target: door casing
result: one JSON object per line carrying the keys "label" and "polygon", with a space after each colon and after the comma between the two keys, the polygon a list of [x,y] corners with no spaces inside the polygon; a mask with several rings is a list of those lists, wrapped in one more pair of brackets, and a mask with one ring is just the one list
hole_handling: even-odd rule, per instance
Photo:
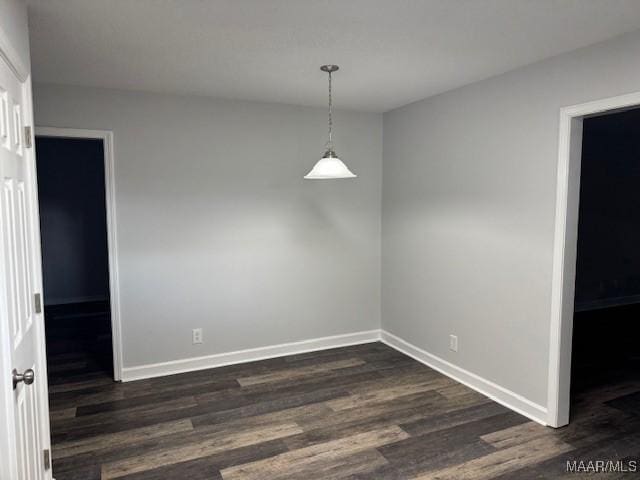
{"label": "door casing", "polygon": [[103,141],[105,185],[105,197],[106,211],[109,277],[111,320],[114,381],[122,381],[122,332],[121,327],[118,261],[116,209],[113,132],[105,130],[93,130],[89,129],[36,126],[35,131],[36,136],[64,138],[96,139]]}
{"label": "door casing", "polygon": [[580,184],[582,127],[584,117],[610,113],[640,106],[640,92],[628,94],[566,107],[560,110],[559,146],[556,187],[556,206],[552,274],[551,309],[548,385],[548,425],[555,427],[560,427],[569,424],[572,341],[574,302]]}

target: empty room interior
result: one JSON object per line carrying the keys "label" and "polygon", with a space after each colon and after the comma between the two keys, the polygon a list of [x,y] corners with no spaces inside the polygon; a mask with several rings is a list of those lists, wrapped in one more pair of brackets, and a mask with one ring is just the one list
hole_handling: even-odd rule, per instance
{"label": "empty room interior", "polygon": [[627,479],[640,475],[640,1],[629,0],[0,0],[0,480],[440,480]]}

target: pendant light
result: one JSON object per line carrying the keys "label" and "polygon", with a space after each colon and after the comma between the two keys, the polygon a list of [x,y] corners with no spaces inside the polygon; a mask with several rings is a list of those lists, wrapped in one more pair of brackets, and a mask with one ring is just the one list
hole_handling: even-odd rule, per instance
{"label": "pendant light", "polygon": [[350,178],[356,177],[340,159],[335,152],[332,140],[332,73],[337,71],[340,68],[336,65],[324,65],[319,68],[328,74],[328,141],[325,146],[326,150],[321,159],[316,163],[312,169],[304,178],[307,179],[327,179]]}

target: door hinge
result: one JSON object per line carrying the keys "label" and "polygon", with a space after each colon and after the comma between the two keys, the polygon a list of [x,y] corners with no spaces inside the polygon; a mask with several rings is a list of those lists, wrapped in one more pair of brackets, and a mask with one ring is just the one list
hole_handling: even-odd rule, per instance
{"label": "door hinge", "polygon": [[32,134],[32,127],[30,126],[25,126],[24,129],[24,137],[25,147],[27,148],[31,148],[33,143]]}
{"label": "door hinge", "polygon": [[49,470],[51,467],[51,458],[50,449],[45,449],[43,453],[44,466],[45,470]]}
{"label": "door hinge", "polygon": [[38,314],[42,312],[42,305],[41,294],[37,292],[34,296],[34,301],[35,313]]}

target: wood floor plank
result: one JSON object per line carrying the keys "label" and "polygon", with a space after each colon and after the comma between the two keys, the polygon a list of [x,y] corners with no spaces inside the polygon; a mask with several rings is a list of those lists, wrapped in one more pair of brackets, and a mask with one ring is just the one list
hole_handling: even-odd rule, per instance
{"label": "wood floor plank", "polygon": [[[391,411],[379,410],[375,413],[353,418],[347,421],[333,423],[331,409],[326,416],[327,420],[324,425],[313,428],[306,427],[303,434],[288,437],[284,440],[291,450],[299,449],[374,430],[397,425],[402,421],[414,419],[427,414],[434,410],[430,404],[424,404]],[[304,418],[299,423],[304,424]]]}
{"label": "wood floor plank", "polygon": [[516,471],[525,467],[553,457],[560,453],[572,450],[571,446],[551,436],[536,439],[508,448],[494,452],[458,465],[416,476],[411,480],[486,480],[497,476]]}
{"label": "wood floor plank", "polygon": [[52,424],[56,429],[65,430],[84,428],[88,428],[96,426],[100,427],[117,422],[130,422],[140,420],[141,418],[148,417],[160,418],[169,412],[175,412],[182,409],[187,409],[197,406],[197,403],[193,397],[181,397],[177,399],[159,403],[136,406],[126,409],[119,409],[111,411],[104,411],[89,415],[75,415],[75,416],[52,419]]}
{"label": "wood floor plank", "polygon": [[65,420],[76,417],[77,406],[64,409],[50,411],[50,417],[51,423],[55,423],[56,421]]}
{"label": "wood floor plank", "polygon": [[342,415],[343,411],[336,413],[331,410],[296,420],[305,429],[303,434],[287,438],[285,441],[291,449],[297,449],[380,428],[411,422],[422,418],[439,415],[445,407],[441,402],[441,398],[437,394],[431,393],[428,397],[414,396],[397,401],[393,400],[386,403],[348,410],[348,415]]}
{"label": "wood floor plank", "polygon": [[53,453],[54,458],[63,458],[107,447],[111,445],[135,444],[150,438],[169,435],[175,433],[193,430],[192,422],[187,419],[174,422],[162,423],[147,427],[140,428],[117,433],[100,435],[87,439],[59,443]]}
{"label": "wood floor plank", "polygon": [[559,438],[577,448],[581,448],[600,443],[608,440],[615,444],[615,437],[640,432],[640,417],[628,414],[609,407],[605,405],[601,405],[601,407],[591,411],[590,415],[576,418],[569,425],[558,430],[552,430]]}
{"label": "wood floor plank", "polygon": [[101,470],[100,465],[96,464],[77,468],[71,471],[62,472],[60,473],[56,472],[56,480],[101,480]]}
{"label": "wood floor plank", "polygon": [[612,407],[634,415],[640,415],[640,391],[627,394],[605,402]]}
{"label": "wood floor plank", "polygon": [[121,477],[121,480],[167,480],[172,479],[195,480],[214,480],[222,478],[220,470],[232,466],[271,457],[287,451],[287,446],[277,439],[269,441],[225,451],[212,455],[196,459],[168,465],[160,466]]}
{"label": "wood floor plank", "polygon": [[386,415],[395,409],[402,410],[426,406],[434,410],[444,408],[446,401],[440,394],[434,391],[410,395],[382,403],[374,404],[337,411],[332,411],[330,415],[321,414],[314,418],[312,417],[300,421],[300,425],[306,430],[322,428],[332,425],[339,425],[356,421],[365,421]]}
{"label": "wood floor plank", "polygon": [[294,423],[287,423],[276,425],[271,425],[230,434],[226,436],[206,440],[177,448],[165,449],[131,458],[102,465],[102,479],[107,480],[165,465],[173,464],[208,456],[225,450],[229,450],[254,444],[259,444],[266,441],[300,433],[301,429]]}
{"label": "wood floor plank", "polygon": [[610,384],[600,385],[592,387],[575,398],[571,406],[572,412],[579,413],[583,411],[587,411],[591,408],[600,404],[609,402],[626,395],[635,393],[640,391],[640,379],[630,379]]}
{"label": "wood floor plank", "polygon": [[473,459],[479,458],[495,451],[491,446],[480,440],[475,439],[453,449],[442,448],[436,455],[426,455],[416,454],[406,457],[404,461],[400,462],[389,462],[384,465],[364,474],[357,474],[349,476],[347,480],[406,480],[417,474],[422,473],[428,470],[443,468],[455,465],[459,465]]}
{"label": "wood floor plank", "polygon": [[486,402],[465,407],[457,408],[452,408],[448,403],[443,411],[439,412],[435,415],[426,415],[408,423],[402,422],[400,426],[413,436],[418,436],[475,421],[490,417],[502,413],[506,413],[510,411],[501,405],[494,402]]}
{"label": "wood floor plank", "polygon": [[147,408],[155,408],[163,405],[169,408],[195,404],[195,396],[188,392],[177,391],[170,394],[154,394],[131,398],[127,398],[105,402],[94,403],[90,405],[84,405],[77,408],[77,417],[93,415],[103,413],[109,413],[125,411],[134,411]]}
{"label": "wood floor plank", "polygon": [[194,426],[197,431],[209,433],[213,432],[226,431],[234,428],[239,429],[277,423],[295,422],[299,426],[304,423],[309,419],[315,419],[319,417],[325,417],[332,414],[332,410],[327,407],[324,402],[318,402],[289,407],[250,416],[244,416],[223,418],[223,421],[211,423],[201,423],[195,422]]}
{"label": "wood floor plank", "polygon": [[[296,417],[294,412],[290,418],[281,416],[270,421],[266,418],[250,422],[243,421],[241,422],[233,421],[184,432],[174,433],[170,435],[142,440],[133,445],[123,446],[115,444],[102,449],[59,459],[54,459],[54,465],[57,471],[67,471],[97,463],[102,464],[110,463],[149,454],[154,454],[160,451],[178,449],[213,439],[219,439],[236,433],[253,429],[265,428],[286,423],[292,423]],[[219,452],[223,454],[227,452],[228,456],[216,455],[216,461],[225,466],[229,466],[235,463],[227,463],[234,458],[236,449]],[[272,441],[268,441],[253,445],[249,450],[257,454],[263,451]],[[247,454],[243,459],[243,463],[256,459]],[[285,451],[288,447],[278,439],[278,445],[284,445]]]}
{"label": "wood floor plank", "polygon": [[133,455],[141,455],[163,449],[171,449],[189,445],[213,438],[220,438],[235,432],[251,429],[263,428],[272,425],[295,422],[308,416],[316,415],[320,412],[330,412],[329,408],[320,403],[316,403],[246,418],[230,419],[225,422],[205,425],[192,431],[179,433],[163,437],[159,437],[136,443],[135,448],[123,449],[115,445],[100,451],[94,451],[89,455],[76,455],[71,459],[56,459],[56,467],[65,470],[87,465],[93,462],[106,463],[126,458]]}
{"label": "wood floor plank", "polygon": [[611,460],[615,462],[620,460],[628,469],[630,460],[635,460],[640,467],[640,437],[635,429],[634,433],[617,434],[603,441],[599,439],[588,445],[568,452],[560,452],[556,455],[546,460],[539,462],[518,470],[515,474],[511,472],[495,477],[495,480],[510,480],[515,477],[519,480],[551,480],[571,478],[598,480],[604,479],[631,480],[639,476],[638,472],[613,472],[609,475],[605,473],[573,473],[567,472],[567,462],[580,461],[588,462],[595,460]]}
{"label": "wood floor plank", "polygon": [[284,379],[289,380],[304,377],[312,376],[319,373],[362,365],[365,365],[364,361],[358,358],[349,358],[351,359],[342,360],[300,367],[290,368],[264,374],[241,377],[237,379],[241,386],[247,386],[278,381]]}
{"label": "wood floor plank", "polygon": [[92,387],[99,387],[107,385],[114,386],[114,382],[111,378],[100,376],[99,377],[86,380],[79,380],[70,382],[66,382],[49,386],[49,393],[52,394],[66,392],[71,392],[79,390],[83,390]]}
{"label": "wood floor plank", "polygon": [[207,404],[216,409],[223,402],[241,397],[250,403],[287,396],[294,394],[336,388],[343,388],[346,394],[350,392],[352,386],[367,381],[382,381],[382,375],[376,371],[359,371],[355,372],[351,369],[345,369],[340,372],[327,375],[319,375],[308,378],[274,383],[259,384],[233,391],[228,390],[201,394],[196,396],[197,402],[202,405]]}
{"label": "wood floor plank", "polygon": [[383,429],[359,434],[341,439],[287,452],[268,459],[232,467],[221,471],[224,480],[263,480],[267,478],[274,480],[300,472],[312,465],[317,467],[325,462],[331,462],[363,451],[372,449],[407,438],[408,434],[398,427],[394,426]]}
{"label": "wood floor plank", "polygon": [[373,391],[351,395],[346,397],[325,402],[332,410],[338,411],[361,407],[391,401],[400,397],[436,390],[447,383],[442,381],[437,380],[435,381],[420,383],[412,383],[380,389]]}
{"label": "wood floor plank", "polygon": [[431,382],[438,384],[436,388],[442,388],[455,383],[455,381],[429,368],[415,362],[399,369],[394,369],[388,372],[381,371],[379,377],[371,380],[363,379],[351,385],[347,390],[352,394],[361,394],[387,388],[411,384]]}
{"label": "wood floor plank", "polygon": [[640,451],[640,416],[637,412],[640,381],[619,377],[599,387],[593,382],[575,395],[570,426],[556,430],[537,425],[480,394],[382,344],[372,343],[119,384],[112,382],[107,373],[90,370],[98,364],[78,354],[53,356],[61,363],[53,368],[55,383],[50,394],[54,477],[58,480],[157,480],[174,479],[195,480],[236,479],[285,480],[406,480],[410,478],[439,478],[509,480],[552,480],[563,476],[567,458],[626,458]]}
{"label": "wood floor plank", "polygon": [[57,410],[93,404],[118,400],[125,398],[125,393],[115,385],[107,384],[103,387],[94,387],[64,392],[50,392],[50,409]]}
{"label": "wood floor plank", "polygon": [[538,438],[553,436],[554,431],[535,422],[531,421],[482,435],[482,439],[497,449],[504,449],[514,447]]}
{"label": "wood floor plank", "polygon": [[232,419],[245,418],[263,414],[305,405],[322,402],[348,395],[345,391],[340,388],[330,388],[321,390],[299,393],[290,396],[280,397],[225,410],[208,413],[192,417],[192,421],[196,427],[218,423],[226,422]]}
{"label": "wood floor plank", "polygon": [[308,479],[337,480],[354,475],[363,474],[367,475],[387,464],[386,459],[375,449],[358,452],[347,456],[341,456],[329,459],[321,458],[315,461],[310,461],[305,467],[300,470],[277,475],[277,480],[298,480],[308,478]]}
{"label": "wood floor plank", "polygon": [[444,468],[488,455],[497,449],[482,440],[481,436],[486,433],[507,428],[525,421],[522,416],[509,411],[492,416],[460,424],[450,428],[440,430],[417,436],[412,436],[402,441],[379,448],[381,453],[397,471],[408,477],[425,471]]}

